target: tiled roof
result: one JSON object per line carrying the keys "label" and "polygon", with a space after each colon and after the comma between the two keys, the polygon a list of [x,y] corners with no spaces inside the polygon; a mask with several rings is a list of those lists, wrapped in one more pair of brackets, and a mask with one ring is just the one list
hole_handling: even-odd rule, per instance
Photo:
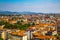
{"label": "tiled roof", "polygon": [[13,32],[10,34],[20,36],[24,36],[27,35],[23,33],[26,31],[23,30],[18,31],[20,32]]}

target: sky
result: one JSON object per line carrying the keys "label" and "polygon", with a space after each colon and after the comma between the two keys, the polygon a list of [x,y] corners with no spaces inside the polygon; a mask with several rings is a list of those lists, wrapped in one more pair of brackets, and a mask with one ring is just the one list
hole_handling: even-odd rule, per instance
{"label": "sky", "polygon": [[20,12],[25,12],[23,11],[30,12],[36,12],[49,13],[60,13],[60,0],[0,0],[0,10],[5,11]]}

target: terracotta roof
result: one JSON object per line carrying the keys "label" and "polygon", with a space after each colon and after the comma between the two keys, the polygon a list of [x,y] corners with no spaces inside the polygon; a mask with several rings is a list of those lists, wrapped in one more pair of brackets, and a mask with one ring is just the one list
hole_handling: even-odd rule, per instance
{"label": "terracotta roof", "polygon": [[57,38],[54,36],[37,36],[33,38],[39,38],[43,39],[48,38]]}
{"label": "terracotta roof", "polygon": [[56,38],[56,36],[48,36],[44,35],[46,36],[42,35],[40,32],[36,32],[32,34],[36,36],[33,38],[42,38],[40,39],[49,38]]}
{"label": "terracotta roof", "polygon": [[27,35],[23,33],[26,31],[22,30],[18,32],[13,32],[10,34],[20,36],[24,36]]}

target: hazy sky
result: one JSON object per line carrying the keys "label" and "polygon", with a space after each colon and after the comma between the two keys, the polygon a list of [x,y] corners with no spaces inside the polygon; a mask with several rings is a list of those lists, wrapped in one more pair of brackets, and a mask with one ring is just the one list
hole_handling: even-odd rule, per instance
{"label": "hazy sky", "polygon": [[26,11],[33,12],[37,12],[50,13],[60,13],[60,0],[0,0],[0,10],[7,11],[19,11],[17,12]]}

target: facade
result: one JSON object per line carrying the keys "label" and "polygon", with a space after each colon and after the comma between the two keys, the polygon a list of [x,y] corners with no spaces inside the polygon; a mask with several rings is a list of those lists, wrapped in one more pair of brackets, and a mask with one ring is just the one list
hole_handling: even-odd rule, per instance
{"label": "facade", "polygon": [[24,32],[26,31],[21,30],[23,31],[18,30],[20,31],[14,31],[10,33],[8,33],[8,40],[27,40],[27,36]]}
{"label": "facade", "polygon": [[3,40],[7,40],[7,36],[8,36],[6,31],[2,31],[1,36],[2,39],[3,37]]}
{"label": "facade", "polygon": [[27,36],[20,36],[8,34],[8,40],[27,40]]}
{"label": "facade", "polygon": [[57,32],[59,36],[60,34],[60,19],[58,19],[57,22]]}

